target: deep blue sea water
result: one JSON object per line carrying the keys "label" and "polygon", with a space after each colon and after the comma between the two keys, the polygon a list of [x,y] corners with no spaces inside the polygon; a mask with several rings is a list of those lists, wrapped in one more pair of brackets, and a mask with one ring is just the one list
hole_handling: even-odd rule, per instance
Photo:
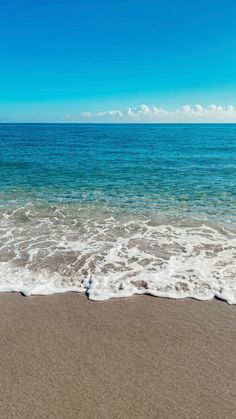
{"label": "deep blue sea water", "polygon": [[235,231],[236,213],[236,125],[216,124],[137,125],[23,124],[0,124],[0,208],[1,222],[0,289],[21,291],[25,294],[59,292],[71,289],[87,292],[90,298],[99,299],[142,293],[179,298],[190,296],[202,299],[209,299],[216,296],[236,303]]}

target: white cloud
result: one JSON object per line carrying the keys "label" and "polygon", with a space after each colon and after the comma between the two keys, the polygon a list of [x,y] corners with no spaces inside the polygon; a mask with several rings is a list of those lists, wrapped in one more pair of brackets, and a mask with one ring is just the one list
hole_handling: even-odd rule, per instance
{"label": "white cloud", "polygon": [[82,117],[86,118],[90,118],[94,115],[90,112],[82,112]]}
{"label": "white cloud", "polygon": [[197,105],[190,107],[192,106],[187,105],[182,107],[178,112],[189,115],[198,116],[204,116],[213,117],[221,115],[222,116],[235,116],[236,114],[236,109],[234,109],[234,107],[230,105],[225,107],[212,104],[209,106],[204,108],[204,107],[198,104],[195,104]]}
{"label": "white cloud", "polygon": [[145,104],[143,104],[135,108],[130,108],[130,107],[126,109],[124,114],[127,116],[135,118],[144,117],[151,117],[160,114],[166,114],[168,113],[165,109],[159,108],[155,106],[150,107]]}
{"label": "white cloud", "polygon": [[95,112],[95,116],[99,116],[97,117],[103,116],[118,117],[122,117],[123,115],[121,111],[117,110],[107,110],[109,111],[104,111],[96,113]]}
{"label": "white cloud", "polygon": [[96,112],[82,112],[82,119],[91,119],[95,122],[99,121],[104,122],[159,122],[236,122],[236,110],[232,105],[224,106],[212,104],[206,107],[199,104],[193,105],[194,106],[187,104],[173,111],[155,106],[149,106],[145,104],[142,104],[136,107],[128,107],[123,110],[108,110]]}

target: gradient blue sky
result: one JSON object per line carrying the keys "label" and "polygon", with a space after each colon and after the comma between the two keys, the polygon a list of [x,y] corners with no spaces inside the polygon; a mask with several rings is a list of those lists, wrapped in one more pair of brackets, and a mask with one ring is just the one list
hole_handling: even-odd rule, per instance
{"label": "gradient blue sky", "polygon": [[128,119],[127,107],[136,108],[133,112],[142,116],[138,106],[142,104],[163,108],[169,112],[169,118],[175,120],[176,109],[184,105],[200,104],[205,108],[212,104],[223,106],[232,105],[236,108],[236,0],[197,0],[119,0],[115,1],[95,0],[33,0],[0,1],[0,121],[78,121],[117,118],[117,115],[102,114],[103,111],[120,110],[125,115],[124,120]]}

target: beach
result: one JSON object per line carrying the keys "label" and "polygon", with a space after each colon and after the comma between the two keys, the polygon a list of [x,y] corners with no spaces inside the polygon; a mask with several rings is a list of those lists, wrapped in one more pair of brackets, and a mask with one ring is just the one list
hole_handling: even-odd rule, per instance
{"label": "beach", "polygon": [[1,59],[0,82],[0,419],[236,419],[236,57],[236,1],[149,1],[18,1],[2,1],[0,8],[0,55]]}
{"label": "beach", "polygon": [[204,302],[190,299],[174,300],[155,298],[148,296],[133,296],[129,298],[95,302],[89,301],[84,294],[68,293],[58,295],[25,297],[17,293],[1,293],[0,298],[1,330],[0,360],[1,380],[0,418],[18,418],[163,418],[236,418],[236,343],[235,320],[236,308],[218,300]]}
{"label": "beach", "polygon": [[236,231],[235,227],[236,165],[231,153],[235,148],[236,126],[222,124],[124,125],[88,124],[0,124],[1,171],[0,190],[0,312],[1,324],[0,367],[0,419],[91,418],[227,419],[236,417],[236,336],[235,325],[236,303]]}

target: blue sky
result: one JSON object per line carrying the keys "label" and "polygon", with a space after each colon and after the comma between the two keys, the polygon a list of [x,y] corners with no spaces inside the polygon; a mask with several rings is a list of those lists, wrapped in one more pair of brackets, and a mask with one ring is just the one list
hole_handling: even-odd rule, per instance
{"label": "blue sky", "polygon": [[[127,121],[131,119],[149,121],[168,120],[212,120],[217,119],[236,120],[236,94],[236,0],[197,0],[122,0],[118,1],[90,0],[40,0],[14,0],[0,3],[0,121],[87,121]],[[152,111],[160,108],[163,112]]]}

